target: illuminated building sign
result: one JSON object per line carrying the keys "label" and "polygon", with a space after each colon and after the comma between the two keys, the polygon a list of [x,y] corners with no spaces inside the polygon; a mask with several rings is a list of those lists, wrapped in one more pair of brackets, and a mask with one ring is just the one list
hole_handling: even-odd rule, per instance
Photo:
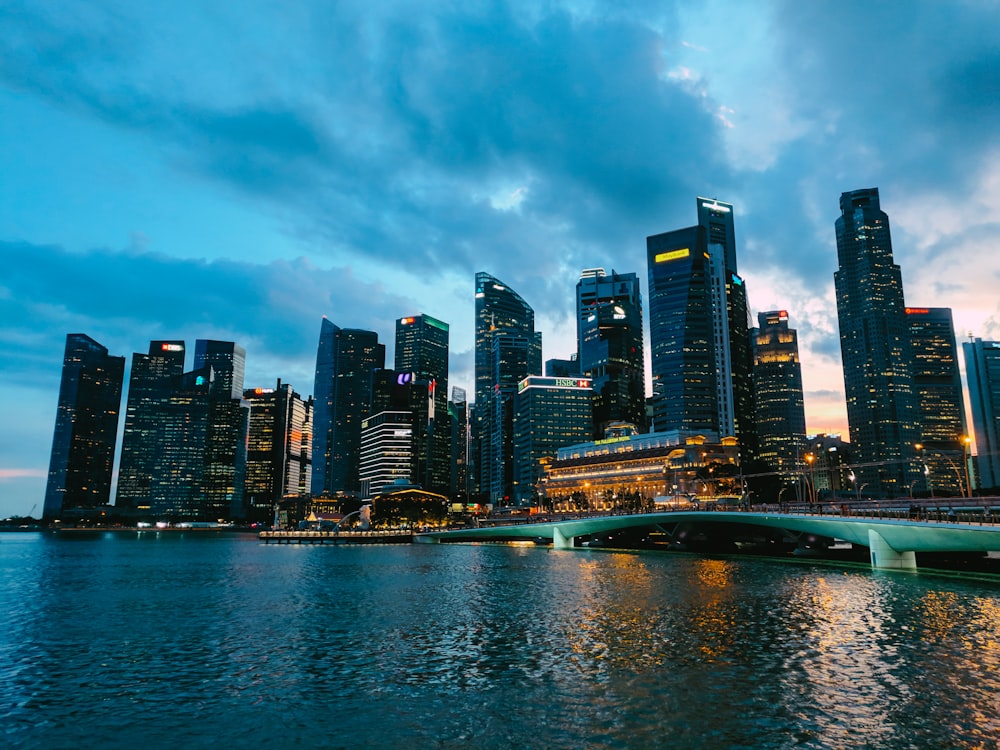
{"label": "illuminated building sign", "polygon": [[727,206],[716,202],[712,203],[706,202],[701,204],[706,208],[710,210],[722,213],[728,213],[732,210]]}
{"label": "illuminated building sign", "polygon": [[179,344],[173,344],[165,343],[161,345],[161,351],[183,351],[183,345]]}
{"label": "illuminated building sign", "polygon": [[521,381],[518,386],[518,391],[520,392],[530,387],[536,387],[586,389],[591,388],[592,384],[590,379],[559,378],[532,376]]}
{"label": "illuminated building sign", "polygon": [[274,389],[256,388],[254,391],[255,395],[259,395],[270,394],[274,392]]}
{"label": "illuminated building sign", "polygon": [[400,324],[405,325],[409,325],[414,323],[416,318],[412,317],[406,317],[401,319],[400,320]]}
{"label": "illuminated building sign", "polygon": [[396,381],[398,385],[406,385],[411,383],[413,379],[413,373],[400,373],[397,377]]}
{"label": "illuminated building sign", "polygon": [[914,308],[908,307],[904,309],[906,314],[929,314],[930,310],[927,308]]}
{"label": "illuminated building sign", "polygon": [[657,263],[665,262],[679,259],[687,257],[690,255],[690,248],[683,248],[658,254],[654,257],[654,261]]}

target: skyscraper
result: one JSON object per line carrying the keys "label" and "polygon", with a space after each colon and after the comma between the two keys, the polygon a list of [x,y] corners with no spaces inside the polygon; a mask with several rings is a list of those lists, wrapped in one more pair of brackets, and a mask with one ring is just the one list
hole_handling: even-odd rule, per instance
{"label": "skyscraper", "polygon": [[284,496],[309,494],[311,484],[311,468],[312,398],[304,399],[288,384],[283,384],[279,378],[275,388],[259,388],[244,390],[244,398],[250,405],[250,413],[246,476],[244,492],[250,516],[256,520],[267,520],[270,516],[276,503]]}
{"label": "skyscraper", "polygon": [[448,411],[451,423],[451,483],[450,494],[452,498],[460,497],[466,500],[470,495],[468,466],[469,434],[469,412],[466,393],[465,389],[452,385],[448,405]]}
{"label": "skyscraper", "polygon": [[772,470],[780,472],[785,479],[798,470],[799,453],[805,442],[806,428],[802,380],[796,330],[789,328],[787,312],[782,310],[758,313],[758,327],[752,332],[754,367],[753,374],[754,380],[755,410],[760,460]]}
{"label": "skyscraper", "polygon": [[242,401],[245,367],[245,349],[233,342],[198,339],[195,346],[194,369],[199,370],[210,367],[212,371],[211,407],[205,454],[204,502],[209,514],[221,517],[244,518],[244,492],[249,406]]}
{"label": "skyscraper", "polygon": [[960,463],[965,451],[963,439],[967,434],[964,401],[951,308],[921,308],[909,307],[905,310],[913,359],[913,378],[918,410],[918,424],[922,463],[927,467],[925,489],[933,490],[939,495],[960,495],[963,483],[961,474],[951,468]]}
{"label": "skyscraper", "polygon": [[838,261],[835,283],[848,419],[852,448],[861,478],[872,487],[893,496],[907,494],[911,481],[923,478],[915,447],[920,439],[917,424],[918,411],[913,386],[911,350],[900,269],[893,261],[889,222],[886,214],[881,210],[878,189],[871,188],[842,193],[840,200],[841,216],[835,221]]}
{"label": "skyscraper", "polygon": [[234,387],[242,393],[243,349],[232,342],[197,340],[195,370],[183,373],[185,349],[182,341],[152,341],[147,355],[134,354],[118,483],[117,507],[154,516],[193,520],[215,520],[242,517],[246,443],[249,410],[239,394],[234,396]]}
{"label": "skyscraper", "polygon": [[509,497],[513,478],[512,429],[513,409],[512,400],[518,384],[525,376],[542,374],[542,347],[541,332],[534,331],[534,311],[515,291],[501,281],[482,271],[476,275],[475,316],[475,359],[476,395],[473,431],[474,453],[478,481],[475,492],[489,496],[490,502],[500,502]]}
{"label": "skyscraper", "polygon": [[593,420],[592,411],[593,393],[590,380],[585,378],[564,378],[529,376],[520,382],[514,403],[513,446],[513,497],[519,503],[534,502],[542,493],[537,485],[543,476],[542,460],[555,458],[559,448],[590,441]]}
{"label": "skyscraper", "polygon": [[324,317],[321,326],[314,389],[314,412],[312,494],[356,492],[361,488],[359,476],[362,420],[367,416],[371,398],[373,371],[385,367],[385,346],[379,343],[377,333],[358,329],[342,329]]}
{"label": "skyscraper", "polygon": [[645,388],[642,307],[639,280],[635,273],[619,274],[613,271],[609,277],[602,269],[586,269],[582,274],[577,286],[578,361],[580,374],[592,380],[594,395],[594,420],[593,439],[600,439],[608,425],[625,422],[642,432],[645,426]]}
{"label": "skyscraper", "polygon": [[116,499],[116,507],[125,510],[150,510],[153,475],[159,457],[162,438],[159,417],[160,404],[167,396],[172,381],[183,374],[185,359],[185,345],[183,341],[171,340],[155,340],[150,342],[148,354],[134,353],[132,359]]}
{"label": "skyscraper", "polygon": [[977,452],[977,467],[981,486],[992,490],[1000,486],[1000,342],[977,339],[963,343],[963,348]]}
{"label": "skyscraper", "polygon": [[84,334],[67,334],[62,373],[43,513],[45,520],[55,519],[65,510],[96,508],[109,503],[114,454],[120,409],[125,357],[110,357],[106,348]]}
{"label": "skyscraper", "polygon": [[448,416],[448,381],[449,325],[426,314],[401,318],[396,321],[395,356],[395,372],[400,373],[411,373],[415,381],[426,383],[429,397],[426,424],[414,424],[414,452],[422,458],[423,476],[413,477],[412,481],[419,483],[427,490],[444,494],[449,491],[450,479],[451,425]]}
{"label": "skyscraper", "polygon": [[744,462],[756,457],[748,303],[742,278],[737,274],[732,204],[701,198],[697,198],[699,225],[647,237],[650,306],[649,310],[653,392],[653,428],[657,431],[675,430],[711,432],[739,438],[741,457]]}

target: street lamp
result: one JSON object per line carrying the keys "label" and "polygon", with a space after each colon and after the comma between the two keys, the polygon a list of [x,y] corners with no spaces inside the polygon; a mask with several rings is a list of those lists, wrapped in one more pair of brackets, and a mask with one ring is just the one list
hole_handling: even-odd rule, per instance
{"label": "street lamp", "polygon": [[969,463],[969,457],[971,441],[971,437],[967,435],[962,437],[963,447],[963,458],[965,466],[966,488],[966,497],[972,498]]}
{"label": "street lamp", "polygon": [[810,503],[816,503],[816,495],[814,481],[814,467],[815,455],[810,452],[805,455],[804,457],[808,464],[810,469]]}
{"label": "street lamp", "polygon": [[854,486],[855,491],[856,495],[856,502],[859,503],[860,501],[860,492],[857,480],[857,477],[855,473],[852,469],[849,475],[850,480]]}

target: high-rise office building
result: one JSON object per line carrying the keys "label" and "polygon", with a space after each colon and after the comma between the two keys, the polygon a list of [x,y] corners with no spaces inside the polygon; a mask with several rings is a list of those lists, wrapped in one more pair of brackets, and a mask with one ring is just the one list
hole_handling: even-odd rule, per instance
{"label": "high-rise office building", "polygon": [[920,452],[926,470],[925,481],[918,480],[918,485],[939,495],[960,495],[964,482],[961,474],[952,468],[961,464],[965,449],[963,439],[967,434],[964,399],[951,308],[909,308],[905,310],[912,354],[912,371],[917,405]]}
{"label": "high-rise office building", "polygon": [[342,329],[324,317],[321,326],[314,389],[314,410],[312,484],[312,495],[360,491],[360,476],[361,422],[369,413],[373,372],[385,366],[385,346],[378,342],[377,333],[358,329]]}
{"label": "high-rise office building", "polygon": [[148,354],[134,353],[132,359],[115,507],[125,510],[150,511],[153,475],[159,456],[162,439],[159,418],[160,404],[169,392],[171,382],[183,375],[185,359],[185,343],[178,340],[155,340],[150,342]]}
{"label": "high-rise office building", "polygon": [[912,482],[923,478],[915,447],[921,441],[917,425],[918,411],[913,385],[911,348],[900,269],[893,261],[888,215],[881,210],[878,188],[871,188],[842,193],[840,200],[841,216],[835,221],[838,261],[835,283],[848,419],[852,449],[860,478],[872,488],[891,496],[901,496],[908,493]]}
{"label": "high-rise office building", "polygon": [[755,422],[753,412],[752,365],[748,303],[743,281],[737,272],[732,204],[701,198],[697,199],[699,225],[648,237],[649,305],[651,355],[653,383],[653,429],[710,432],[739,439],[741,458],[744,462],[756,458]]}
{"label": "high-rise office building", "polygon": [[645,424],[645,386],[642,309],[639,279],[635,273],[607,275],[603,269],[587,269],[582,274],[577,286],[578,359],[580,374],[592,380],[594,393],[594,420],[593,439],[599,439],[610,425],[625,422],[643,432]]}
{"label": "high-rise office building", "polygon": [[590,380],[585,378],[562,378],[530,376],[520,382],[514,401],[513,442],[513,498],[518,503],[533,503],[544,493],[538,485],[543,475],[542,460],[555,458],[559,448],[589,441],[592,430],[592,403],[594,396]]}
{"label": "high-rise office building", "polygon": [[415,467],[413,416],[411,411],[384,410],[362,419],[360,463],[359,475],[361,497],[368,500],[374,497],[399,480],[410,486]]}
{"label": "high-rise office building", "polygon": [[469,428],[469,411],[465,389],[452,385],[448,405],[448,409],[451,425],[451,454],[450,495],[453,499],[460,497],[467,500],[471,493],[469,485],[468,458],[470,433]]}
{"label": "high-rise office building", "polygon": [[216,520],[242,517],[246,446],[249,410],[240,395],[233,395],[236,386],[242,393],[243,349],[232,342],[200,340],[196,343],[196,368],[183,373],[185,349],[182,341],[152,341],[147,355],[135,354],[133,359],[116,504],[123,509],[160,517],[194,520]]}
{"label": "high-rise office building", "polygon": [[449,492],[451,470],[451,425],[448,415],[448,385],[449,325],[426,314],[401,318],[396,321],[395,356],[395,372],[400,373],[411,373],[415,381],[427,384],[428,397],[427,420],[425,424],[414,425],[414,452],[420,456],[424,469],[424,475],[412,478],[425,489],[442,494]]}
{"label": "high-rise office building", "polygon": [[220,517],[243,518],[245,514],[244,493],[249,406],[242,401],[246,357],[244,348],[233,342],[198,339],[195,345],[194,370],[199,370],[210,367],[212,371],[211,408],[205,454],[204,503],[210,514]]}
{"label": "high-rise office building", "polygon": [[62,373],[43,513],[45,520],[55,519],[64,511],[92,509],[109,503],[114,454],[120,410],[125,357],[110,357],[106,348],[85,334],[67,334]]}
{"label": "high-rise office building", "polygon": [[981,487],[993,490],[1000,487],[1000,342],[976,338],[963,344],[966,374],[969,390],[971,412],[977,451],[976,463]]}
{"label": "high-rise office building", "polygon": [[511,287],[487,273],[479,272],[476,277],[475,316],[475,360],[476,398],[474,411],[473,436],[478,482],[474,493],[487,496],[490,502],[499,503],[509,499],[513,480],[513,444],[512,440],[513,398],[519,382],[529,375],[540,375],[542,367],[542,347],[541,332],[534,331],[534,311]]}
{"label": "high-rise office building", "polygon": [[806,439],[806,427],[802,379],[796,331],[788,326],[788,313],[782,310],[758,313],[758,327],[752,331],[755,411],[760,460],[773,471],[777,471],[786,479],[799,470],[799,456]]}
{"label": "high-rise office building", "polygon": [[250,406],[249,429],[244,493],[249,514],[255,521],[269,518],[276,504],[285,496],[309,494],[311,485],[312,398],[304,399],[288,384],[283,384],[279,378],[275,388],[259,388],[244,390],[244,399]]}

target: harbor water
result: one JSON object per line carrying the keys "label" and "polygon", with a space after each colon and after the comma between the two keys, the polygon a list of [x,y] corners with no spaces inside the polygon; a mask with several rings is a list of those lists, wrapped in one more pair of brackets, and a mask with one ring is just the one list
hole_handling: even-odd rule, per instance
{"label": "harbor water", "polygon": [[16,748],[310,748],[994,748],[1000,741],[1000,578],[881,572],[858,566],[762,559],[497,545],[265,546],[253,534],[143,531],[82,534],[14,533],[0,535],[0,746]]}

